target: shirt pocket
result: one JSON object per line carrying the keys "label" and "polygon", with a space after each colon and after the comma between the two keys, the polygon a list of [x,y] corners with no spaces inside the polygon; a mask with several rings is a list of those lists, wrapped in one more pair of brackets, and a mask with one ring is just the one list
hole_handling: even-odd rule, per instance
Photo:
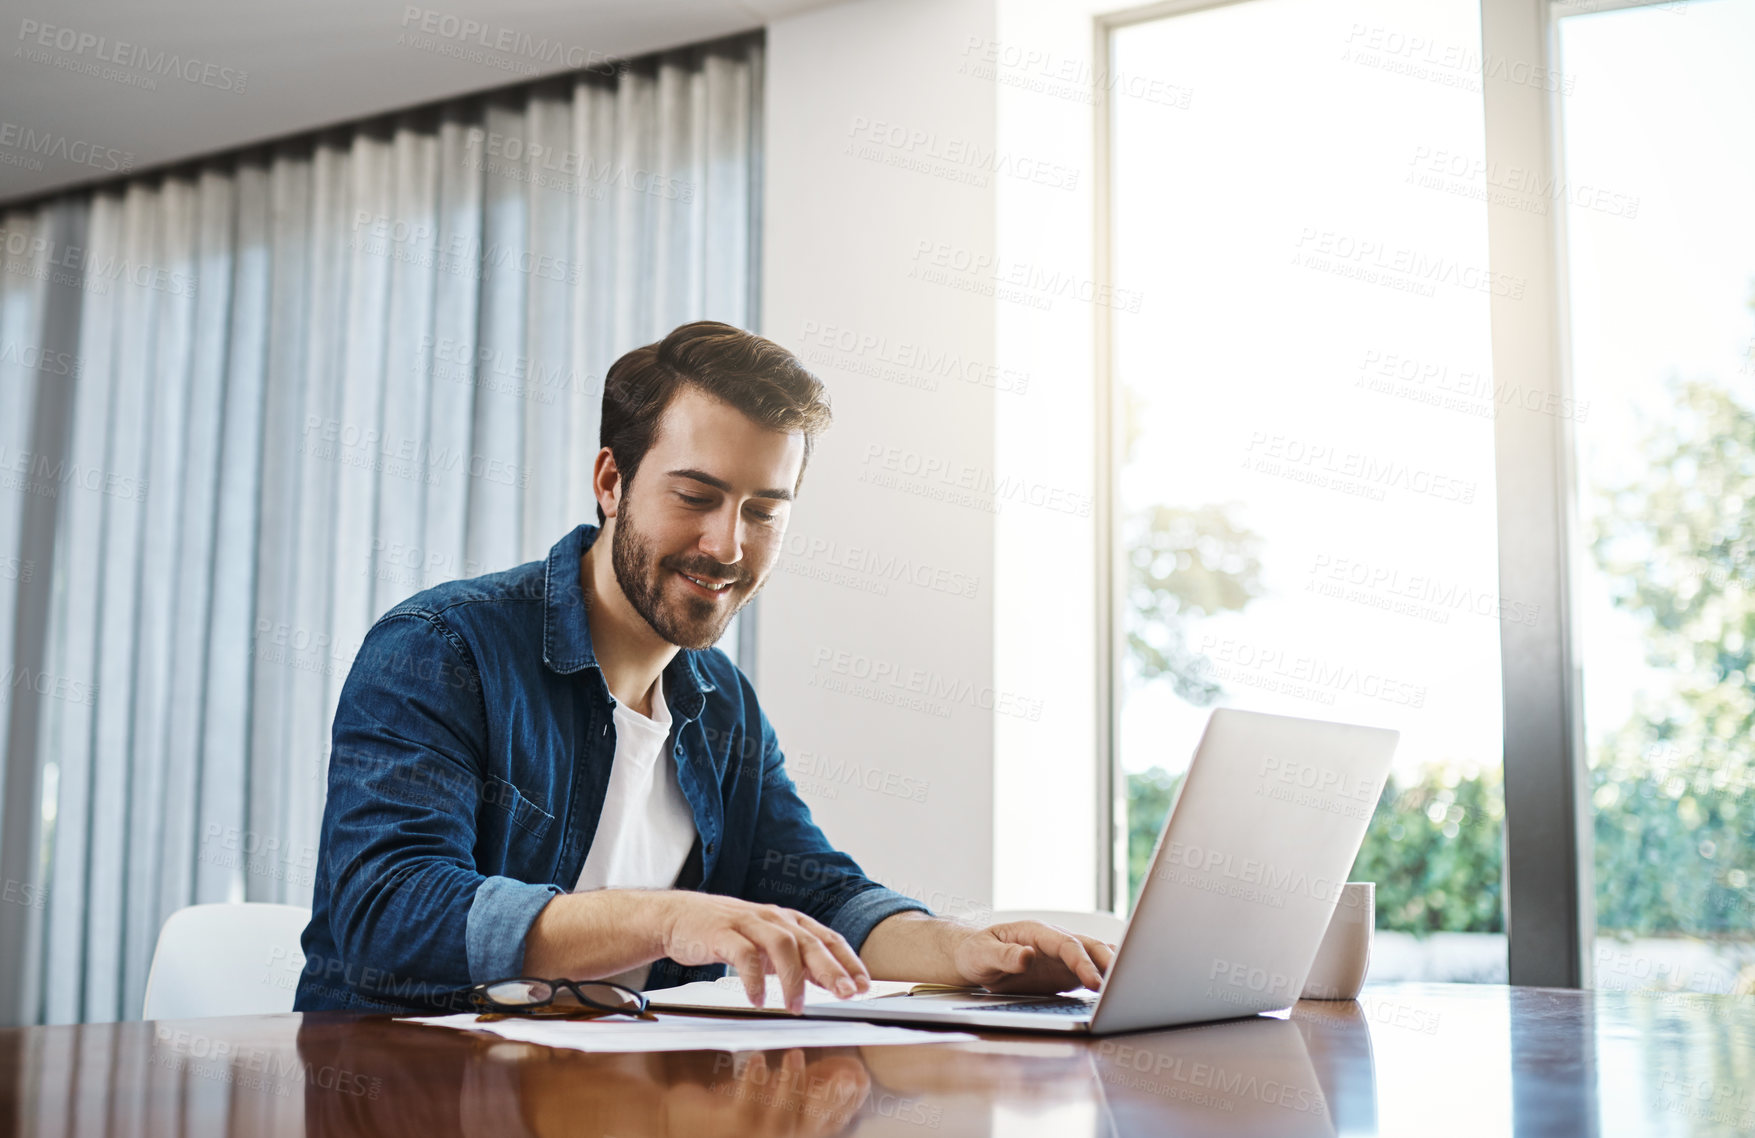
{"label": "shirt pocket", "polygon": [[488,776],[484,797],[508,814],[512,823],[536,839],[543,839],[553,822],[553,816],[528,798],[512,783],[494,776]]}

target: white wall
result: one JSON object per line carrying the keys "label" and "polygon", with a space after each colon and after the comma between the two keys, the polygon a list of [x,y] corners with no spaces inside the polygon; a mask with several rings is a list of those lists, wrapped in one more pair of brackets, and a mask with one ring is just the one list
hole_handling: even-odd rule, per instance
{"label": "white wall", "polygon": [[[768,38],[762,332],[800,354],[831,389],[836,421],[811,462],[788,536],[786,563],[763,592],[758,639],[760,692],[793,771],[825,832],[881,880],[945,911],[986,905],[992,899],[994,715],[979,706],[994,680],[993,515],[909,492],[954,492],[938,477],[902,473],[930,462],[978,476],[994,467],[994,391],[981,385],[940,378],[936,392],[908,385],[933,378],[897,358],[916,349],[989,361],[995,343],[995,315],[989,299],[920,279],[922,242],[991,249],[995,227],[994,191],[885,164],[898,149],[855,139],[857,124],[893,124],[948,140],[992,140],[995,128],[993,88],[956,74],[961,43],[994,35],[992,0],[858,0],[773,23]],[[894,579],[889,558],[906,559],[914,571],[945,575],[944,587],[974,581],[974,597]],[[867,685],[867,695],[823,690],[841,683]],[[885,701],[919,698],[925,711]],[[852,784],[840,763],[862,768]],[[873,483],[894,476],[903,488]],[[871,144],[878,161],[859,156]]]}
{"label": "white wall", "polygon": [[[1097,894],[1093,553],[1092,106],[1088,100],[1091,17],[1079,7],[1042,0],[856,0],[771,24],[768,45],[763,333],[798,352],[832,389],[837,421],[807,475],[783,566],[765,592],[758,636],[760,689],[796,777],[826,831],[882,880],[948,912],[1017,907],[1093,908]],[[894,697],[922,694],[942,715],[822,688],[864,667],[889,671],[869,687]],[[883,572],[892,556],[930,579],[925,587]],[[1033,74],[1044,66],[1077,72],[1051,85]],[[873,482],[893,477],[911,492]]]}

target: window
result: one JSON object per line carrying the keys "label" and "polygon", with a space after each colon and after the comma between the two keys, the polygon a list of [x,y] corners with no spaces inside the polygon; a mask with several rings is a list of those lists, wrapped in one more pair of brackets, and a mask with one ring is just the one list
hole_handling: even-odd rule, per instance
{"label": "window", "polygon": [[1571,15],[1557,21],[1561,59],[1578,83],[1562,109],[1566,289],[1582,547],[1576,554],[1575,618],[1582,649],[1583,710],[1594,822],[1598,986],[1746,992],[1755,970],[1755,750],[1753,743],[1755,618],[1755,326],[1755,77],[1747,64],[1755,41],[1755,1],[1722,0]]}
{"label": "window", "polygon": [[1127,582],[1121,591],[1118,760],[1126,785],[1129,903],[1210,706],[1220,705],[1396,727],[1404,736],[1354,877],[1378,882],[1379,930],[1373,977],[1504,981],[1506,962],[1501,886],[1500,625],[1531,617],[1526,600],[1498,595],[1489,306],[1492,289],[1517,286],[1488,271],[1483,127],[1477,7],[1469,0],[1425,4],[1249,0],[1114,28],[1111,64],[1116,74],[1160,76],[1190,93],[1185,105],[1118,98],[1110,122],[1110,252],[1116,286],[1142,295],[1141,311],[1112,317],[1112,386],[1118,406],[1116,552]]}

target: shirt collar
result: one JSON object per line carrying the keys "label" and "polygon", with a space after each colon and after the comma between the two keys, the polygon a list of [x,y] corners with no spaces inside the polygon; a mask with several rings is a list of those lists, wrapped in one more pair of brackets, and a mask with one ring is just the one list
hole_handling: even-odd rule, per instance
{"label": "shirt collar", "polygon": [[[583,522],[552,547],[546,563],[544,598],[544,628],[543,661],[551,670],[564,675],[599,666],[594,654],[586,611],[586,589],[581,570],[581,558],[602,531],[598,526]],[[666,688],[676,708],[686,702],[698,712],[698,698],[717,688],[700,673],[699,651],[679,650],[665,669]]]}

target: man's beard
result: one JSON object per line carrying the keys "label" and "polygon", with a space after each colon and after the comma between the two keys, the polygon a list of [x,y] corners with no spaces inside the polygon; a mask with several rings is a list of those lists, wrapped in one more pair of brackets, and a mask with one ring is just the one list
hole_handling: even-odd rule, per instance
{"label": "man's beard", "polygon": [[[748,582],[742,569],[708,560],[690,561],[656,560],[651,545],[635,527],[629,508],[630,495],[624,494],[612,541],[612,563],[618,583],[633,607],[663,639],[684,649],[703,650],[717,643],[733,616],[753,597],[760,583],[740,599],[734,595]],[[674,570],[710,579],[732,579],[728,592],[735,594],[718,603],[703,597],[690,597],[680,603],[667,602],[664,596],[665,578]]]}

